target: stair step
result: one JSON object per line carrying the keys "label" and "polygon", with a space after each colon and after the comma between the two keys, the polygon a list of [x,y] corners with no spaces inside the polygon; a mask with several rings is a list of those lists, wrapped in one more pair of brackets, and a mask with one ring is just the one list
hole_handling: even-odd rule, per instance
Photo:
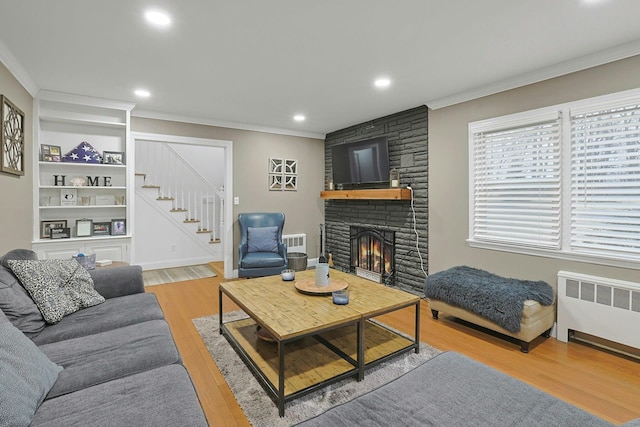
{"label": "stair step", "polygon": [[142,188],[153,188],[158,189],[161,187],[157,185],[143,185]]}
{"label": "stair step", "polygon": [[211,244],[219,243],[221,242],[219,238],[215,238],[217,239],[212,239],[208,242]]}
{"label": "stair step", "polygon": [[156,200],[161,201],[172,201],[175,199],[171,197],[159,197],[157,198],[156,199]]}
{"label": "stair step", "polygon": [[201,221],[197,219],[188,219],[183,221],[185,223],[198,223]]}
{"label": "stair step", "polygon": [[211,233],[212,231],[213,230],[205,229],[200,229],[196,231],[196,233],[201,234],[207,233]]}
{"label": "stair step", "polygon": [[171,209],[170,212],[187,212],[187,209],[181,208],[173,208],[175,209]]}
{"label": "stair step", "polygon": [[146,173],[137,173],[136,171],[135,176],[139,176],[146,177]]}

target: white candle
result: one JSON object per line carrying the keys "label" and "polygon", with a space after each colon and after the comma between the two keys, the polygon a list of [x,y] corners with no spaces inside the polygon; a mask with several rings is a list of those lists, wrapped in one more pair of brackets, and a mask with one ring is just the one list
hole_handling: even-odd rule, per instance
{"label": "white candle", "polygon": [[399,186],[399,184],[398,180],[395,180],[395,179],[391,181],[391,187],[395,188]]}

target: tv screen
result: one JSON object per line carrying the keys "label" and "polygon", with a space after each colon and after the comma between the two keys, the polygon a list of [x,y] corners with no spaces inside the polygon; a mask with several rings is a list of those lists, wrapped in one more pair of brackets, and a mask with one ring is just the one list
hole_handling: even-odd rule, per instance
{"label": "tv screen", "polygon": [[379,137],[371,139],[341,144],[332,147],[332,158],[333,180],[335,185],[352,185],[382,183],[389,181],[389,164],[388,143],[386,137]]}

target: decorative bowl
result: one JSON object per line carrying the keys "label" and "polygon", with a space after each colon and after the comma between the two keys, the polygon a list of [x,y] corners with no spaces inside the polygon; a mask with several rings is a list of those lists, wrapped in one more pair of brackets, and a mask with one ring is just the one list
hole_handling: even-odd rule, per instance
{"label": "decorative bowl", "polygon": [[295,278],[295,270],[291,269],[284,269],[286,270],[282,270],[281,275],[283,281],[293,281]]}

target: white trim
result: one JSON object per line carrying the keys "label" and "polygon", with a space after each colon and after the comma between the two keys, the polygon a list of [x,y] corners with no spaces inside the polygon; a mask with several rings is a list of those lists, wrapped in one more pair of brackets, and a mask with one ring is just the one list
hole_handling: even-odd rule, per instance
{"label": "white trim", "polygon": [[445,97],[428,100],[425,104],[431,109],[438,109],[487,96],[550,79],[620,60],[640,54],[640,41],[635,41],[591,54],[565,61],[531,72],[522,75],[492,83],[467,91]]}
{"label": "white trim", "polygon": [[34,99],[39,90],[37,84],[33,81],[24,68],[1,40],[0,41],[0,61],[27,91]]}
{"label": "white trim", "polygon": [[511,253],[550,258],[601,265],[638,270],[640,270],[640,264],[635,260],[625,260],[621,258],[607,258],[601,256],[573,253],[569,253],[562,251],[550,251],[538,248],[517,246],[509,246],[488,242],[480,242],[467,239],[468,246],[474,248],[492,250]]}
{"label": "white trim", "polygon": [[133,117],[147,118],[161,120],[171,121],[195,124],[242,130],[253,131],[285,135],[318,139],[325,139],[325,134],[292,130],[290,129],[274,128],[235,122],[221,121],[209,119],[197,118],[186,116],[182,116],[169,113],[164,113],[142,110],[135,110],[131,112]]}
{"label": "white trim", "polygon": [[[224,213],[224,228],[221,232],[223,240],[224,278],[233,278],[234,271],[233,266],[233,202],[232,198],[233,194],[233,142],[225,140],[217,140],[201,138],[149,133],[139,132],[132,132],[131,135],[135,145],[135,140],[142,140],[210,146],[223,148],[225,155],[224,202],[225,206]],[[134,211],[131,216],[135,215]]]}
{"label": "white trim", "polygon": [[82,95],[44,90],[39,90],[37,98],[40,100],[52,101],[57,102],[75,104],[80,104],[103,108],[108,108],[122,110],[129,112],[135,107],[135,103],[121,101],[102,98],[90,97]]}

